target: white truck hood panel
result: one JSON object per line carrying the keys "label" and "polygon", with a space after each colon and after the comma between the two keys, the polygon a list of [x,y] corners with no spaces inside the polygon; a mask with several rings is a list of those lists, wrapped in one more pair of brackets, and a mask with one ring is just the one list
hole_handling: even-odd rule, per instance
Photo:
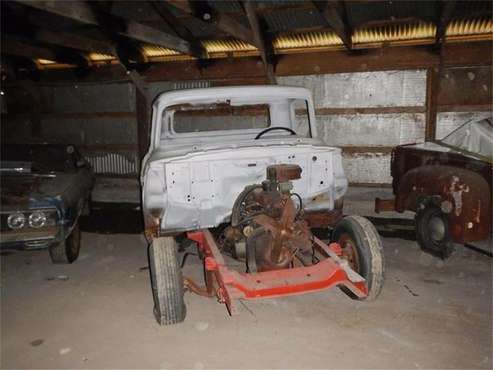
{"label": "white truck hood panel", "polygon": [[[302,197],[305,209],[333,209],[335,199],[342,197],[347,188],[347,181],[342,168],[340,149],[306,144],[287,145],[248,147],[240,147],[233,149],[216,149],[186,154],[181,156],[157,155],[150,158],[143,179],[143,196],[144,212],[159,212],[161,219],[160,229],[165,232],[192,230],[217,226],[230,220],[233,205],[237,197],[246,186],[260,183],[266,178],[266,167],[273,164],[287,163],[298,164],[302,169],[301,179],[293,181],[294,191]],[[313,202],[313,197],[325,194],[322,201]]]}

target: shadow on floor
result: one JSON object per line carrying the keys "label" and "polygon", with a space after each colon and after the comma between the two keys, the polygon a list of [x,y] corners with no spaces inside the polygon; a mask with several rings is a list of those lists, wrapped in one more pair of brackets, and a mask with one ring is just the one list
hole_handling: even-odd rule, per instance
{"label": "shadow on floor", "polygon": [[144,229],[141,209],[140,205],[132,203],[105,203],[93,202],[91,206],[91,211],[90,215],[80,217],[79,223],[82,231],[103,234],[115,234],[119,233],[126,234],[138,234],[142,233]]}

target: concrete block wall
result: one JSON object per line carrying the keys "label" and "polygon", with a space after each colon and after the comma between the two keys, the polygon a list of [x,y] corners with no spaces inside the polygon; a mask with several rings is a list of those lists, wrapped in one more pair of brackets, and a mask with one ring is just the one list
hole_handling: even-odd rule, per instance
{"label": "concrete block wall", "polygon": [[[343,164],[350,182],[354,184],[390,184],[392,180],[390,174],[390,152],[392,147],[403,144],[424,142],[425,138],[426,84],[427,75],[426,70],[407,70],[296,76],[278,77],[279,84],[291,86],[302,86],[312,90],[316,111],[318,132],[329,145],[343,147]],[[481,95],[488,95],[492,83],[485,66],[459,70],[453,70],[445,73],[443,89],[452,96],[449,86],[456,84],[455,96],[443,97],[445,109],[451,107],[455,101],[464,104],[464,111],[452,112],[438,112],[436,138],[441,139],[463,123],[471,119],[480,119],[492,115],[491,108],[483,105],[483,111],[469,111],[468,100],[474,101],[479,82]],[[480,101],[488,101],[487,97],[481,96]]]}
{"label": "concrete block wall", "polygon": [[[343,163],[350,182],[362,184],[390,184],[391,180],[389,167],[391,148],[397,145],[425,141],[426,70],[406,70],[277,77],[280,85],[303,86],[312,91],[316,107],[318,132],[328,144],[343,148]],[[39,86],[41,118],[41,138],[46,141],[69,142],[79,145],[88,156],[117,155],[115,165],[130,175],[138,172],[137,143],[136,90],[131,82],[110,83],[71,83]],[[491,72],[485,67],[470,69],[463,69],[445,73],[443,91],[448,94],[442,100],[451,107],[459,97],[466,110],[455,112],[439,112],[437,119],[437,139],[441,138],[469,119],[477,119],[491,115],[491,108],[484,111],[467,111],[468,104],[473,104],[468,99],[474,100],[475,91],[479,91],[483,103],[491,94]],[[222,85],[217,81],[162,81],[149,83],[147,95],[150,103],[161,92],[178,89],[215,86]],[[30,109],[24,101],[19,114],[14,115],[13,124],[14,128],[7,131],[7,141],[23,141],[32,134],[32,116],[21,113]],[[19,102],[26,100],[20,96]]]}
{"label": "concrete block wall", "polygon": [[31,94],[37,94],[40,102],[40,132],[35,136],[31,133],[32,117],[28,114],[13,114],[9,125],[22,128],[19,130],[7,130],[13,134],[6,139],[12,142],[31,140],[77,145],[79,149],[92,164],[97,173],[107,173],[119,175],[136,175],[139,167],[137,152],[137,128],[135,86],[129,82],[103,84],[99,83],[73,83],[37,86],[36,90],[31,89]]}
{"label": "concrete block wall", "polygon": [[[277,82],[284,85],[306,87],[312,91],[316,108],[318,132],[329,145],[343,147],[343,164],[350,183],[391,183],[389,166],[390,160],[390,148],[401,144],[424,141],[425,113],[407,113],[413,110],[417,112],[424,111],[426,102],[426,71],[422,70],[330,74],[322,75],[280,77]],[[369,108],[366,113],[350,113],[352,108]],[[390,108],[396,113],[386,113]]]}

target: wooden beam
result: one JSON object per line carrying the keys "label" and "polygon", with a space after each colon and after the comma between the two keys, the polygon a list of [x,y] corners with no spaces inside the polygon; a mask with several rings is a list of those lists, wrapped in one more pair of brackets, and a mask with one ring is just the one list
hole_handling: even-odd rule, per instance
{"label": "wooden beam", "polygon": [[330,1],[314,1],[315,6],[319,11],[327,23],[341,40],[348,50],[352,50],[352,32],[350,28],[344,20],[343,12],[344,10],[344,4],[339,1]]}
{"label": "wooden beam", "polygon": [[492,112],[493,110],[493,103],[489,103],[491,104],[485,104],[463,105],[438,105],[437,108],[438,112]]}
{"label": "wooden beam", "polygon": [[166,0],[166,2],[178,9],[182,11],[183,13],[187,14],[191,14],[193,13],[193,9],[191,6],[190,2],[187,0]]}
{"label": "wooden beam", "polygon": [[[180,38],[168,34],[151,27],[139,23],[131,20],[126,20],[118,19],[125,24],[125,29],[118,31],[120,35],[139,41],[157,45],[175,50],[185,54],[194,55],[191,45],[186,41]],[[27,6],[68,18],[84,24],[99,25],[98,18],[94,13],[90,6],[86,3],[81,1],[41,1],[15,0],[18,2]]]}
{"label": "wooden beam", "polygon": [[437,103],[438,92],[439,88],[440,70],[440,67],[432,67],[427,70],[426,101],[425,141],[431,141],[435,140],[436,136]]}
{"label": "wooden beam", "polygon": [[[276,66],[276,76],[306,75],[361,72],[391,70],[424,69],[440,66],[440,59],[431,46],[401,46],[379,49],[373,49],[361,54],[350,54],[345,51],[335,51],[313,52],[283,55],[279,60]],[[149,67],[143,74],[146,81],[209,80],[230,81],[240,81],[244,84],[248,80],[259,81],[265,78],[265,72],[263,66],[256,57],[218,59],[206,69],[201,69],[198,61],[194,60],[157,63],[151,63]],[[443,67],[488,66],[493,65],[493,46],[491,42],[469,42],[467,43],[447,43],[443,45],[441,54]],[[128,81],[128,77],[121,69],[114,66],[106,66],[91,70],[91,74],[85,77],[84,81]],[[75,79],[72,70],[42,71],[41,78],[53,82],[60,81],[71,81]]]}
{"label": "wooden beam", "polygon": [[452,16],[456,6],[456,1],[450,0],[445,1],[441,0],[441,11],[436,25],[435,44],[437,46],[443,43],[445,38],[446,29],[452,18]]}
{"label": "wooden beam", "polygon": [[38,41],[43,43],[57,45],[62,47],[66,47],[87,52],[98,52],[111,55],[116,55],[115,47],[109,43],[104,41],[87,38],[72,33],[62,32],[57,32],[45,29],[38,29],[34,34],[33,38]]}
{"label": "wooden beam", "polygon": [[272,84],[276,84],[276,80],[274,72],[274,62],[273,64],[274,52],[272,44],[266,40],[265,34],[261,28],[260,23],[258,17],[256,13],[256,7],[252,1],[248,0],[243,3],[245,11],[253,33],[255,44],[259,50],[262,61],[264,65],[265,71],[268,81]]}
{"label": "wooden beam", "polygon": [[136,88],[136,104],[137,126],[138,152],[138,157],[141,161],[149,148],[150,132],[150,109],[151,105],[148,98],[147,89],[144,90]]}
{"label": "wooden beam", "polygon": [[177,17],[171,12],[167,3],[163,1],[148,1],[153,9],[159,14],[162,19],[175,33],[179,37],[189,42],[191,46],[194,50],[194,54],[202,56],[203,58],[207,58],[207,51],[182,22],[184,22]]}
{"label": "wooden beam", "polygon": [[223,14],[211,7],[207,1],[186,1],[175,2],[175,1],[169,3],[176,7],[177,7],[182,11],[193,16],[201,21],[212,25],[224,32],[236,38],[255,46],[255,38],[251,30],[230,16]]}
{"label": "wooden beam", "polygon": [[16,56],[24,57],[30,59],[44,59],[49,60],[56,61],[57,57],[55,52],[48,48],[33,45],[27,41],[20,38],[15,37],[11,36],[2,36],[2,54],[8,54]]}
{"label": "wooden beam", "polygon": [[422,106],[398,106],[396,107],[373,107],[351,108],[319,108],[315,109],[316,115],[345,115],[368,114],[401,114],[405,113],[409,114],[424,113],[426,112],[426,107]]}

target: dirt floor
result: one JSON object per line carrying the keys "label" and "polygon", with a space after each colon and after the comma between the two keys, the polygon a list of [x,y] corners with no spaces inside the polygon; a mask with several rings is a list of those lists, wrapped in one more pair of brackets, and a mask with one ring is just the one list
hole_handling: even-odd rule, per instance
{"label": "dirt floor", "polygon": [[[240,316],[228,317],[226,309],[212,299],[186,294],[188,314],[185,323],[169,327],[160,327],[154,322],[145,242],[140,235],[124,234],[106,235],[84,232],[80,259],[71,266],[51,265],[47,251],[3,251],[1,258],[1,363],[3,368],[320,368],[492,368],[492,259],[469,249],[461,248],[451,259],[444,262],[421,252],[413,241],[391,238],[383,238],[387,267],[386,284],[378,301],[371,303],[352,301],[337,289],[308,295],[243,303],[239,305]],[[192,255],[187,261],[185,275],[198,278],[200,274],[199,260]]]}

